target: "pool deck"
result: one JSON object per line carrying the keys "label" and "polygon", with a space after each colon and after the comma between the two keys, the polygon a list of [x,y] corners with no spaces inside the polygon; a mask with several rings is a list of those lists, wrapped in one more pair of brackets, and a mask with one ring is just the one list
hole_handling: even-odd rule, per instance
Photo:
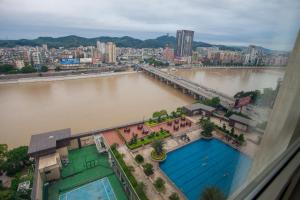
{"label": "pool deck", "polygon": [[[135,170],[133,172],[135,177],[139,180],[144,182],[147,188],[146,193],[149,199],[161,200],[165,199],[169,199],[169,197],[174,191],[179,195],[180,199],[186,199],[185,195],[181,192],[171,180],[160,170],[158,162],[153,161],[150,156],[152,149],[151,145],[147,145],[142,147],[135,151],[130,151],[126,146],[122,146],[117,149],[124,154],[124,161],[129,165],[133,166]],[[191,140],[189,143],[183,141],[177,137],[165,139],[165,148],[167,152],[169,152],[176,149],[191,143],[191,142],[196,141],[201,138],[199,133],[200,129],[199,129],[186,133]],[[154,174],[148,177],[144,174],[142,166],[135,162],[134,158],[137,154],[141,154],[145,159],[144,163],[152,163],[154,170]],[[165,186],[166,188],[165,192],[160,192],[162,193],[157,192],[153,185],[154,181],[159,177],[163,178],[166,182]]]}
{"label": "pool deck", "polygon": [[[180,199],[186,199],[185,195],[182,192],[168,177],[160,168],[158,162],[152,161],[150,156],[152,149],[151,145],[146,145],[140,148],[131,151],[124,145],[119,148],[124,155],[124,159],[127,164],[133,166],[135,170],[134,175],[144,182],[147,188],[146,192],[148,196],[152,199],[167,199],[172,192],[176,192],[180,197]],[[173,132],[173,137],[166,138],[164,147],[167,152],[170,152],[196,141],[202,138],[200,134],[202,130],[199,126],[197,129],[185,130],[178,132],[180,134],[174,134]],[[234,148],[252,158],[258,145],[254,145],[250,142],[248,140],[245,146],[238,147],[228,142],[222,137],[223,135],[214,130],[213,134],[213,138],[217,139],[228,145],[232,148]],[[144,174],[142,166],[135,162],[134,158],[137,154],[141,154],[145,159],[144,163],[151,163],[154,168],[154,174],[148,177]],[[166,182],[166,188],[165,192],[158,193],[153,186],[153,183],[157,177],[162,177]],[[190,142],[186,142],[180,139],[179,135],[186,134],[190,138]],[[186,117],[195,124],[199,120],[197,116],[197,118],[192,118]],[[245,133],[245,138],[247,139],[249,133]]]}
{"label": "pool deck", "polygon": [[[118,200],[128,200],[124,191],[121,184],[111,168],[108,161],[108,155],[103,153],[99,154],[94,144],[80,149],[70,150],[69,153],[69,164],[61,169],[61,176],[60,180],[50,183],[46,188],[45,186],[46,195],[44,196],[44,200],[59,200],[59,195],[66,192],[83,185],[102,178],[107,177],[111,185]],[[87,164],[90,161],[95,162],[95,166],[89,168]]]}

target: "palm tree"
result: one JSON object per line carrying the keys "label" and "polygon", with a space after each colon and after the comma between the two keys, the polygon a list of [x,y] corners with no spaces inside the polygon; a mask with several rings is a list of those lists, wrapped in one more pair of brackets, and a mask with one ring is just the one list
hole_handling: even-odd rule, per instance
{"label": "palm tree", "polygon": [[207,189],[206,187],[202,193],[200,200],[225,200],[225,196],[221,190],[219,188],[215,187],[207,187]]}
{"label": "palm tree", "polygon": [[164,151],[163,146],[164,142],[161,140],[155,140],[152,142],[152,146],[154,150],[157,155],[161,155],[163,152]]}

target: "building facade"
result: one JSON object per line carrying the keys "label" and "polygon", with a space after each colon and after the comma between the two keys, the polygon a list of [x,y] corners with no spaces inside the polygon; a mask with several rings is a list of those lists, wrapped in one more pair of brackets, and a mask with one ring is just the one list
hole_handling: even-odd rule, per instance
{"label": "building facade", "polygon": [[192,56],[192,45],[193,41],[194,31],[186,30],[177,30],[176,39],[176,56],[179,57],[188,57]]}
{"label": "building facade", "polygon": [[110,42],[109,42],[105,44],[107,45],[106,46],[105,50],[106,54],[106,60],[105,58],[106,63],[116,63],[116,45],[114,43]]}

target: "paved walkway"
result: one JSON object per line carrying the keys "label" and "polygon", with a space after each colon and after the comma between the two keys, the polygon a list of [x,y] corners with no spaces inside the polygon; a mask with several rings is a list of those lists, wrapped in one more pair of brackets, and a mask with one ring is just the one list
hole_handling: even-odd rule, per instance
{"label": "paved walkway", "polygon": [[[144,183],[146,187],[145,191],[147,196],[150,200],[161,200],[163,199],[161,195],[159,195],[159,194],[154,187],[152,182],[151,182],[150,178],[145,175],[143,171],[142,167],[137,164],[132,155],[128,149],[125,145],[124,145],[120,147],[119,146],[118,151],[124,155],[123,159],[128,166],[132,166],[134,169],[133,174],[137,180],[138,182],[142,182]],[[145,160],[145,164],[147,162],[149,162]]]}
{"label": "paved walkway", "polygon": [[[137,180],[145,183],[146,187],[146,193],[149,199],[153,199],[157,200],[162,199],[168,200],[170,195],[175,191],[180,197],[180,199],[185,199],[185,197],[182,193],[166,175],[160,170],[158,162],[153,162],[150,155],[153,148],[149,145],[143,147],[138,149],[138,151],[132,152],[125,146],[118,147],[118,149],[124,156],[124,160],[127,165],[133,166],[135,170],[133,173]],[[193,131],[187,133],[190,139],[188,143],[180,139],[180,137],[168,138],[164,140],[165,144],[164,147],[166,150],[168,152],[181,147],[201,138],[200,137],[201,128],[197,130]],[[146,176],[143,171],[142,166],[140,166],[135,162],[134,158],[137,154],[141,154],[144,158],[144,163],[151,163],[154,168],[154,174],[149,177]],[[153,185],[153,182],[159,177],[163,178],[166,182],[165,186],[166,188],[165,192],[159,193],[156,190]]]}

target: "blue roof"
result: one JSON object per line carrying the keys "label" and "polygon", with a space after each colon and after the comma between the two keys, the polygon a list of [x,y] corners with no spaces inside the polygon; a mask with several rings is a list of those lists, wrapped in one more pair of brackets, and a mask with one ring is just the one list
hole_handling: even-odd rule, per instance
{"label": "blue roof", "polygon": [[60,64],[65,65],[80,64],[80,60],[78,59],[61,59]]}

